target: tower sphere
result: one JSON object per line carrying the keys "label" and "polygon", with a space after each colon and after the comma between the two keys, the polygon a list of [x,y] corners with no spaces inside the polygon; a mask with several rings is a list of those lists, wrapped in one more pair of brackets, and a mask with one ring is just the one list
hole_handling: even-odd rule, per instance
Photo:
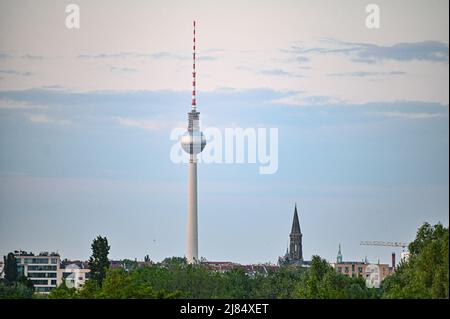
{"label": "tower sphere", "polygon": [[181,138],[181,144],[184,151],[189,154],[198,154],[203,151],[203,150],[206,145],[206,139],[204,135],[201,131],[196,130],[194,131],[187,131]]}

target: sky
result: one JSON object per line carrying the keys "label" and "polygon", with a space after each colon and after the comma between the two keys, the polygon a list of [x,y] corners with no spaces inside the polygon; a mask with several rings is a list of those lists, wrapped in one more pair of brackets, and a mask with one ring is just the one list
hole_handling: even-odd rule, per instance
{"label": "sky", "polygon": [[[58,251],[64,259],[88,259],[92,239],[98,235],[106,236],[111,244],[110,258],[142,259],[148,253],[153,260],[185,255],[187,211],[187,165],[172,163],[169,153],[175,142],[169,139],[172,129],[186,126],[191,96],[192,19],[197,21],[197,102],[202,128],[278,128],[278,171],[272,175],[259,174],[257,163],[198,164],[199,216],[199,255],[211,260],[245,263],[275,262],[286,251],[295,202],[298,206],[305,260],[316,254],[334,262],[340,242],[344,259],[390,262],[391,247],[360,246],[361,240],[412,241],[419,226],[424,222],[448,224],[449,198],[449,33],[448,0],[388,1],[146,1],[50,1],[0,0],[0,255],[13,250]],[[80,6],[80,29],[67,29],[65,7],[72,2]],[[380,9],[380,29],[370,29],[365,25],[367,4],[376,3]]]}

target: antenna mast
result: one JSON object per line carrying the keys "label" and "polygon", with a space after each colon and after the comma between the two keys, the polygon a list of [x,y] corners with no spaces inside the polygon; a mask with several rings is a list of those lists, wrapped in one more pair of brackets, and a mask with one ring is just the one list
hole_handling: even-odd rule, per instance
{"label": "antenna mast", "polygon": [[196,108],[196,72],[195,68],[196,64],[196,44],[195,25],[195,19],[193,22],[193,70],[192,74],[193,78],[192,87],[192,110],[195,110]]}

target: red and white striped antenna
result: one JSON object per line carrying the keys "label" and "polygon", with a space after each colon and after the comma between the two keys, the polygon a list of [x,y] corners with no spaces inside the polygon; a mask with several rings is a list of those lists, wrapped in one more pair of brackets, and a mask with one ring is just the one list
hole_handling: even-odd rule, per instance
{"label": "red and white striped antenna", "polygon": [[195,19],[193,22],[193,70],[192,74],[193,78],[192,87],[193,87],[192,94],[192,110],[195,110],[196,108],[196,68],[195,70],[196,62],[196,44],[195,25]]}

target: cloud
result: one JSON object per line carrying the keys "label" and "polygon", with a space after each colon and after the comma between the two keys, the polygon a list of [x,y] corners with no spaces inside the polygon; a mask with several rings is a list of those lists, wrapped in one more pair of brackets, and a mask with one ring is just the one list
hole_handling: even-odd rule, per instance
{"label": "cloud", "polygon": [[412,120],[423,119],[427,119],[440,117],[444,116],[444,113],[437,113],[415,112],[401,112],[394,111],[390,112],[376,112],[370,113],[377,116],[380,116],[390,118],[399,118]]}
{"label": "cloud", "polygon": [[[184,53],[178,53],[163,51],[159,52],[151,53],[127,52],[109,53],[87,54],[82,54],[78,55],[78,58],[87,59],[99,59],[122,58],[142,58],[163,59],[186,60],[192,59],[192,55]],[[196,60],[202,61],[206,61],[215,60],[218,58],[210,55],[198,55]]]}
{"label": "cloud", "polygon": [[[166,52],[158,52],[150,55],[150,57],[154,58],[155,59],[167,59],[184,60],[188,60],[192,59],[192,55],[190,54],[185,54]],[[218,58],[210,55],[197,55],[195,60],[202,61],[206,61],[215,60]]]}
{"label": "cloud", "polygon": [[58,90],[66,89],[63,86],[59,85],[45,85],[40,88],[42,89]]}
{"label": "cloud", "polygon": [[2,59],[11,58],[12,56],[4,52],[0,52],[0,59]]}
{"label": "cloud", "polygon": [[0,73],[13,75],[24,76],[30,76],[34,74],[31,72],[25,72],[14,70],[0,70]]}
{"label": "cloud", "polygon": [[78,58],[89,59],[96,59],[113,58],[117,58],[136,57],[141,57],[146,55],[135,53],[137,52],[119,52],[117,53],[109,53],[89,54],[82,54],[78,55]]}
{"label": "cloud", "polygon": [[22,56],[23,59],[34,60],[41,60],[45,58],[42,56],[34,55],[26,54]]}
{"label": "cloud", "polygon": [[109,66],[109,67],[111,71],[125,72],[129,73],[127,72],[137,72],[137,69],[133,68],[122,67],[118,67],[110,65]]}
{"label": "cloud", "polygon": [[32,107],[31,103],[30,103],[27,101],[17,101],[12,99],[6,98],[0,98],[0,109],[26,109]]}
{"label": "cloud", "polygon": [[334,73],[327,74],[328,76],[333,77],[359,77],[380,76],[387,76],[404,75],[407,73],[402,71],[381,72],[372,72],[360,71],[356,71],[354,72]]}
{"label": "cloud", "polygon": [[305,77],[301,75],[293,72],[292,72],[281,69],[264,69],[260,70],[246,66],[238,66],[238,69],[241,70],[248,71],[256,74],[272,76],[293,77],[298,77],[296,78]]}
{"label": "cloud", "polygon": [[299,91],[293,94],[270,101],[271,104],[277,104],[297,106],[315,106],[336,105],[346,102],[330,96],[316,95],[308,95],[303,91]]}
{"label": "cloud", "polygon": [[281,76],[294,77],[303,77],[302,75],[287,71],[280,69],[265,69],[267,70],[263,70],[259,71],[260,74],[265,75]]}
{"label": "cloud", "polygon": [[27,116],[30,122],[40,124],[50,124],[63,125],[65,126],[70,125],[73,123],[71,121],[59,119],[56,119],[43,114],[28,114]]}
{"label": "cloud", "polygon": [[146,119],[148,120],[138,120],[130,118],[118,117],[114,117],[115,121],[121,126],[137,128],[149,131],[157,131],[163,128],[163,124],[159,121],[153,120]]}
{"label": "cloud", "polygon": [[330,39],[325,39],[321,41],[328,43],[330,47],[321,47],[307,48],[299,46],[292,46],[293,52],[303,54],[343,54],[351,56],[353,61],[367,63],[375,63],[387,60],[402,61],[413,61],[448,62],[449,58],[449,49],[448,44],[437,41],[428,41],[404,43],[398,43],[391,46],[384,46],[366,43],[346,42]]}

